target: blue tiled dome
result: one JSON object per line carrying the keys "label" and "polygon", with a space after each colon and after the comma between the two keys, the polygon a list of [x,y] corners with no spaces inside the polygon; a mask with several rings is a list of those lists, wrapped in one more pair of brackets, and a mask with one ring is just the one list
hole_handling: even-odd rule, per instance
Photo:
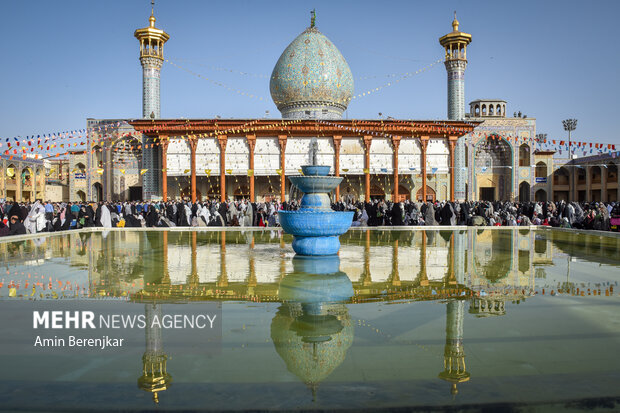
{"label": "blue tiled dome", "polygon": [[309,27],[289,44],[284,51],[275,66],[271,77],[270,86],[271,96],[284,118],[303,118],[340,119],[353,95],[353,79],[351,71],[345,59],[331,41],[314,27]]}

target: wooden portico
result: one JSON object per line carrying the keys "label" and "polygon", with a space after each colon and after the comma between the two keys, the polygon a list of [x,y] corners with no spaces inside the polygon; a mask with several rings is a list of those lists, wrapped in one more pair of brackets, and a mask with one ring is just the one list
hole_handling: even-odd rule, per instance
{"label": "wooden portico", "polygon": [[[147,145],[161,146],[161,171],[147,171],[147,173],[161,173],[162,191],[162,199],[167,200],[167,150],[171,139],[183,138],[187,140],[190,150],[190,166],[191,198],[194,203],[197,197],[196,176],[196,148],[200,139],[216,139],[220,150],[220,201],[226,201],[226,146],[229,138],[245,138],[249,149],[249,183],[250,201],[255,202],[254,151],[258,139],[277,137],[280,150],[280,161],[281,199],[285,200],[286,176],[285,170],[286,148],[289,137],[308,137],[331,138],[334,149],[334,176],[340,176],[340,150],[343,137],[352,137],[361,139],[364,150],[365,201],[370,201],[370,162],[373,138],[388,138],[391,143],[392,150],[394,198],[399,199],[399,158],[398,149],[401,141],[409,139],[419,140],[421,151],[421,170],[422,182],[427,183],[427,146],[430,139],[445,139],[449,150],[450,200],[454,200],[454,150],[458,138],[471,132],[477,126],[478,122],[448,121],[367,120],[286,120],[264,119],[164,119],[152,120],[146,119],[128,121],[137,131],[143,133],[148,139]],[[422,199],[427,200],[426,185],[422,185]],[[340,199],[339,188],[336,188],[336,199]]]}

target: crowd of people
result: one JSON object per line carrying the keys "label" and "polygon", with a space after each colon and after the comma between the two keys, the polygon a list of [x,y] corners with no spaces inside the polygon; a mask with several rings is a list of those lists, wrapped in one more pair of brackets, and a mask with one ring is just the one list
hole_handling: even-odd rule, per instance
{"label": "crowd of people", "polygon": [[[299,210],[300,201],[284,202],[252,202],[245,199],[225,202],[213,200],[194,203],[182,200],[163,202],[40,202],[28,203],[0,202],[0,236],[59,231],[88,227],[279,227],[278,210]],[[339,202],[332,204],[332,209],[339,211],[354,211],[352,226],[417,226],[422,225],[513,226],[545,225],[555,227],[603,230],[618,229],[615,220],[620,220],[620,203],[587,202],[490,202],[486,201],[452,202],[413,202],[408,200],[395,203],[383,200],[374,200],[370,202]]]}

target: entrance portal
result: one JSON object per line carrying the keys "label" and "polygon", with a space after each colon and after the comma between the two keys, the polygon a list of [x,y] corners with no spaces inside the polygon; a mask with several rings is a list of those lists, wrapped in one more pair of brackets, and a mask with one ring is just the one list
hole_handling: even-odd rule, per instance
{"label": "entrance portal", "polygon": [[[432,188],[427,185],[426,188],[426,199],[424,202],[435,202],[436,198],[436,194],[433,188]],[[418,202],[423,202],[422,198],[423,195],[422,190],[424,188],[421,188],[417,191],[416,198]]]}
{"label": "entrance portal", "polygon": [[140,186],[132,186],[130,187],[129,188],[129,201],[138,201],[142,200],[142,187]]}
{"label": "entrance portal", "polygon": [[480,194],[479,199],[483,201],[494,201],[495,195],[495,188],[493,187],[481,187],[480,190]]}

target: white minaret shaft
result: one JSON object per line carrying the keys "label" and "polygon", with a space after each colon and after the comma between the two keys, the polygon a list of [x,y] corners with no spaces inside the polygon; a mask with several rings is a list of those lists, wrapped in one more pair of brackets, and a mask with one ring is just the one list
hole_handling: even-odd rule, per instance
{"label": "white minaret shaft", "polygon": [[[143,119],[160,119],[160,74],[163,63],[163,46],[170,36],[162,30],[155,27],[155,18],[152,10],[148,27],[136,30],[134,36],[140,41],[140,60],[143,70]],[[142,144],[142,168],[147,169],[146,173],[142,176],[143,198],[148,200],[158,197],[160,193],[159,186],[161,171],[159,149],[150,138],[144,136]]]}
{"label": "white minaret shaft", "polygon": [[[440,43],[445,48],[445,66],[447,71],[448,111],[448,120],[462,120],[465,116],[465,87],[464,74],[467,66],[466,49],[472,39],[470,34],[459,31],[459,24],[455,13],[454,20],[452,24],[453,28],[452,32],[445,35],[439,39]],[[460,138],[457,142],[455,149],[455,185],[454,192],[456,200],[465,200],[466,197],[465,190],[467,179],[467,172],[465,169],[465,145],[464,138]]]}

